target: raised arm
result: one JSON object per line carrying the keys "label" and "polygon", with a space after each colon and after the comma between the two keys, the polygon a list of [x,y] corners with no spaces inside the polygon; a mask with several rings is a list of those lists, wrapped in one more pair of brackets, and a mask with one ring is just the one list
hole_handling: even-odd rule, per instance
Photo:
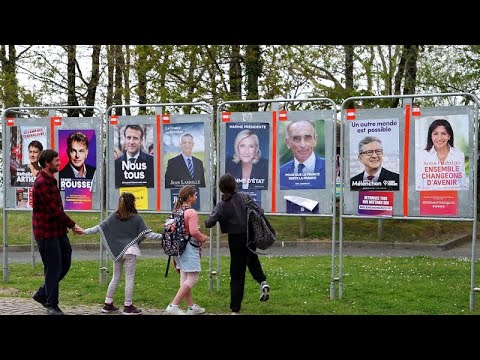
{"label": "raised arm", "polygon": [[148,239],[153,240],[161,241],[163,238],[163,234],[152,232],[154,231],[152,231],[145,234],[144,237]]}
{"label": "raised arm", "polygon": [[194,237],[196,239],[202,242],[203,242],[209,239],[209,236],[202,234],[199,229],[199,222],[198,215],[196,211],[192,209],[189,209],[185,211],[185,222],[188,223],[187,225],[190,235]]}

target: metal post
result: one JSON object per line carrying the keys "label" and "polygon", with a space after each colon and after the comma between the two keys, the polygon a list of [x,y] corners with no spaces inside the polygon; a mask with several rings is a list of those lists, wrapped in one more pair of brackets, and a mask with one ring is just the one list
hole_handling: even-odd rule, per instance
{"label": "metal post", "polygon": [[384,236],[384,221],[383,219],[379,219],[377,225],[377,235],[378,241],[379,241],[383,240]]}
{"label": "metal post", "polygon": [[306,237],[306,217],[301,215],[299,225],[300,223],[299,231],[301,239]]}
{"label": "metal post", "polygon": [[31,260],[32,269],[35,269],[36,264],[35,247],[36,243],[34,239],[33,232],[33,227],[31,230],[31,254],[32,262]]}
{"label": "metal post", "polygon": [[[4,198],[3,219],[3,281],[8,283],[9,279],[8,257],[8,251],[7,230],[7,212],[5,208],[5,199],[6,195],[4,192]],[[4,162],[4,164],[4,173],[5,175],[5,168],[6,166]],[[4,181],[4,187],[5,185],[6,187],[6,182]],[[4,179],[5,180],[6,179],[4,175]]]}

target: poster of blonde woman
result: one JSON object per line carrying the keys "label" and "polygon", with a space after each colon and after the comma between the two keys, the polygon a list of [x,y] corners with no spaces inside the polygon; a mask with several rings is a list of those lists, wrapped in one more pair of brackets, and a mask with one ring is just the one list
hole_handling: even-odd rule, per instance
{"label": "poster of blonde woman", "polygon": [[230,144],[226,148],[225,171],[231,174],[235,177],[237,184],[237,189],[246,190],[264,190],[268,189],[269,127],[269,123],[228,123],[226,126],[226,144]]}
{"label": "poster of blonde woman", "polygon": [[415,165],[416,190],[468,190],[469,186],[468,179],[469,168],[468,167],[468,159],[464,154],[468,154],[469,124],[468,115],[464,114],[462,115],[434,116],[428,116],[420,117],[415,120]]}

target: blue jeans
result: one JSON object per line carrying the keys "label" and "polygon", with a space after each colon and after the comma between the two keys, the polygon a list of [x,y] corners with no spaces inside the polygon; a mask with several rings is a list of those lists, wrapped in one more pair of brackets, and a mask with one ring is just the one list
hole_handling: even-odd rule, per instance
{"label": "blue jeans", "polygon": [[45,280],[38,290],[37,295],[46,300],[46,306],[58,306],[59,298],[59,283],[66,275],[71,265],[71,259],[72,249],[67,235],[66,234],[60,237],[49,238],[37,241],[38,246],[44,267],[44,274]]}

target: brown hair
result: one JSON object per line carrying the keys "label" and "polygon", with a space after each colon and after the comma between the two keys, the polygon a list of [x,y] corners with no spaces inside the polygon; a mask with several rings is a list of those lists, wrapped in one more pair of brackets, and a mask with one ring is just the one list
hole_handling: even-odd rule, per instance
{"label": "brown hair", "polygon": [[194,186],[190,185],[185,185],[180,189],[177,200],[174,206],[174,210],[177,210],[181,208],[183,203],[187,201],[188,197],[195,194],[196,193],[196,189]]}
{"label": "brown hair", "polygon": [[86,149],[88,149],[89,143],[88,137],[84,134],[80,132],[73,132],[68,136],[67,141],[67,154],[68,156],[68,151],[72,149],[72,144],[74,141],[79,143],[85,145]]}
{"label": "brown hair", "polygon": [[34,147],[36,148],[41,152],[43,150],[43,146],[41,142],[37,140],[34,140],[30,142],[28,146],[28,150],[30,147]]}
{"label": "brown hair", "polygon": [[454,147],[454,135],[453,130],[451,125],[447,120],[443,119],[435,119],[430,125],[428,131],[427,140],[427,144],[425,148],[426,151],[430,151],[433,146],[434,146],[432,138],[432,134],[435,129],[440,126],[444,126],[445,129],[450,136],[448,143],[450,147]]}
{"label": "brown hair", "polygon": [[226,173],[220,178],[219,183],[219,188],[222,193],[221,197],[223,201],[228,201],[232,197],[235,192],[237,184],[235,179],[230,173]]}
{"label": "brown hair", "polygon": [[126,136],[126,131],[129,127],[130,128],[134,130],[142,132],[141,133],[141,140],[143,140],[144,132],[143,127],[140,125],[134,125],[130,124],[126,126],[124,130],[124,136]]}
{"label": "brown hair", "polygon": [[126,220],[134,214],[138,213],[136,208],[135,205],[135,198],[133,194],[128,192],[125,192],[120,195],[119,200],[118,209],[117,207],[116,214],[117,218],[121,220]]}
{"label": "brown hair", "polygon": [[38,162],[41,167],[42,168],[46,168],[48,162],[49,163],[53,161],[53,159],[54,159],[58,157],[58,152],[54,150],[50,149],[46,149],[41,151]]}

